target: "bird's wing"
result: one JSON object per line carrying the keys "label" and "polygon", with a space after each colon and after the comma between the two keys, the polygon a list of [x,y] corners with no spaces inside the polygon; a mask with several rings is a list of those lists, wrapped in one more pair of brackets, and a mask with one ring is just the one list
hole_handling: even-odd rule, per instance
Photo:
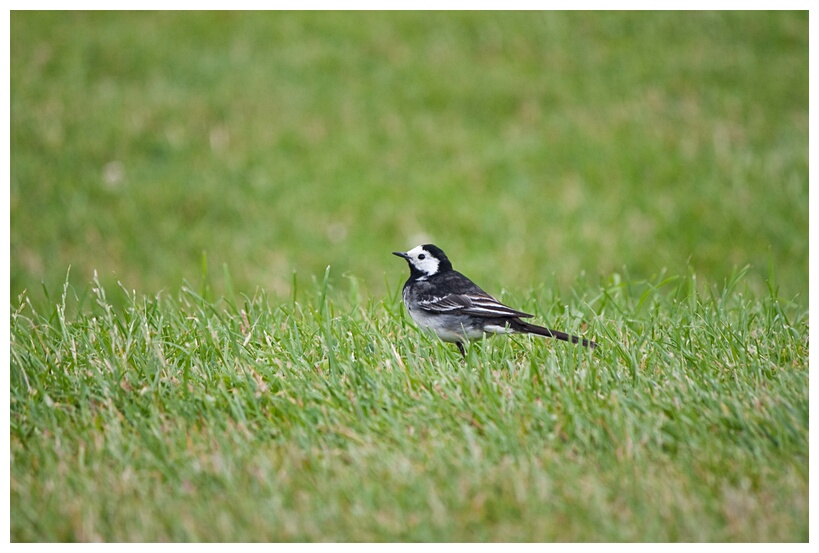
{"label": "bird's wing", "polygon": [[483,317],[532,317],[533,315],[513,309],[499,302],[488,294],[472,292],[460,294],[450,294],[440,297],[432,297],[420,300],[419,307],[426,311],[441,314],[462,314]]}

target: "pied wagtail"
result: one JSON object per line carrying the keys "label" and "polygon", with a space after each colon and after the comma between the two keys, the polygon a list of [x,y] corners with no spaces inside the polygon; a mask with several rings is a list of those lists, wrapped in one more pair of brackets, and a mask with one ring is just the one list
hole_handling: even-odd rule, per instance
{"label": "pied wagtail", "polygon": [[534,316],[511,308],[497,301],[460,272],[455,271],[445,253],[434,244],[418,245],[407,252],[392,252],[407,261],[410,269],[410,276],[403,287],[402,298],[412,318],[420,327],[433,331],[442,341],[455,343],[465,358],[463,342],[479,338],[486,334],[526,333],[555,338],[593,348],[597,346],[595,342],[562,332],[527,323],[520,319]]}

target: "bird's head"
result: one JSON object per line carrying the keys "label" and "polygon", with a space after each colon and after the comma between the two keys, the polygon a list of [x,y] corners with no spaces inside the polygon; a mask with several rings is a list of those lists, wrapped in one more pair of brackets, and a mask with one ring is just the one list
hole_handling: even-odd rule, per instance
{"label": "bird's head", "polygon": [[393,252],[394,255],[404,258],[408,262],[411,273],[411,277],[423,278],[437,274],[444,271],[451,270],[452,266],[446,255],[441,249],[434,245],[430,244],[420,245],[406,252]]}

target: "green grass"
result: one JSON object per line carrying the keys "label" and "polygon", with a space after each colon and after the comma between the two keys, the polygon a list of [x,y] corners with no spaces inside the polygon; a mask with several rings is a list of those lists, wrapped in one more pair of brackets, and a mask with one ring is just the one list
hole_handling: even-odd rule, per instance
{"label": "green grass", "polygon": [[[98,286],[80,301],[69,286],[51,311],[39,312],[25,300],[11,316],[11,534],[13,541],[290,541],[487,541],[804,541],[808,540],[808,314],[777,299],[776,293],[754,298],[739,275],[703,296],[691,277],[637,284],[619,281],[574,288],[571,299],[543,293],[503,298],[532,309],[555,326],[595,337],[602,346],[594,350],[536,338],[498,338],[471,345],[464,363],[455,348],[418,332],[408,321],[395,291],[382,301],[358,302],[354,286],[335,290],[326,279],[302,288],[290,302],[272,302],[264,294],[208,302],[190,288],[150,298]],[[76,319],[63,316],[78,301],[83,304]],[[109,305],[112,292],[121,296],[122,310]]]}
{"label": "green grass", "polygon": [[[808,528],[808,12],[488,13],[202,13],[12,12],[10,45],[10,373],[11,537],[13,541],[507,540],[512,541],[807,541]],[[407,267],[389,253],[429,241],[442,247],[460,270],[512,306],[537,314],[537,321],[600,341],[597,351],[517,336],[473,344],[464,363],[455,349],[416,331],[398,299]]]}
{"label": "green grass", "polygon": [[[626,267],[633,278],[651,279],[665,268],[672,275],[694,271],[718,283],[735,268],[750,264],[749,286],[764,294],[769,263],[775,266],[783,297],[807,296],[808,206],[808,13],[623,13],[82,13],[14,12],[11,19],[11,293],[59,288],[70,265],[72,285],[83,287],[96,272],[107,287],[122,283],[149,295],[197,279],[203,250],[213,267],[230,266],[234,287],[251,295],[259,287],[277,295],[289,296],[292,271],[319,275],[331,264],[335,275],[354,274],[376,298],[385,293],[384,274],[394,274],[389,253],[431,240],[452,255],[457,267],[488,287],[522,289],[550,279],[565,291],[580,273],[603,278]],[[226,292],[226,284],[214,279],[215,291]]]}

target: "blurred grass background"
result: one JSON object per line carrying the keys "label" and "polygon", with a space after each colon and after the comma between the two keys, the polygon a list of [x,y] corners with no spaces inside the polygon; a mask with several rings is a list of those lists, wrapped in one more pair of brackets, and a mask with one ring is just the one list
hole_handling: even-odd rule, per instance
{"label": "blurred grass background", "polygon": [[299,13],[99,13],[11,12],[11,294],[59,289],[70,264],[72,285],[86,288],[96,268],[104,286],[121,283],[148,295],[200,279],[204,251],[216,293],[227,289],[221,267],[228,267],[235,291],[290,294],[293,275],[352,274],[374,295],[403,282],[407,270],[388,253],[432,240],[449,253],[457,267],[490,291],[546,285],[566,288],[577,278],[598,279],[625,270],[633,279],[692,271],[718,284],[738,266],[750,264],[749,285],[761,289],[773,269],[782,296],[808,306],[808,12],[642,13]]}

